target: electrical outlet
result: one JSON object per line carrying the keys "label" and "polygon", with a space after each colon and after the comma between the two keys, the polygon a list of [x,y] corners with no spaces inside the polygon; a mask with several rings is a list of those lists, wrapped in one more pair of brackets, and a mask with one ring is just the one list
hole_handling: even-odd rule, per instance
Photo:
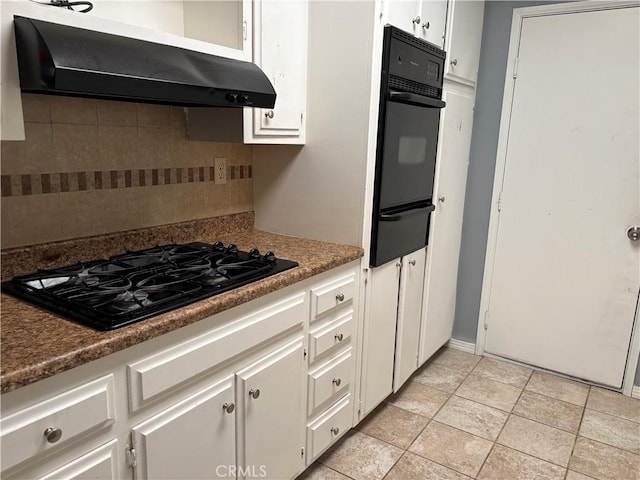
{"label": "electrical outlet", "polygon": [[219,157],[214,159],[214,184],[225,184],[227,181],[227,163],[226,158]]}

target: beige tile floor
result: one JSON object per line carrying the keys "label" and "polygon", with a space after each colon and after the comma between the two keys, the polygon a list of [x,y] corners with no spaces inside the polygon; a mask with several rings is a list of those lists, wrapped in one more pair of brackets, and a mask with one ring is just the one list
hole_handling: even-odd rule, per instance
{"label": "beige tile floor", "polygon": [[424,366],[396,395],[392,396],[320,458],[299,480],[461,480],[465,479],[494,480],[590,480],[640,480],[640,401],[615,393],[516,365],[445,348]]}

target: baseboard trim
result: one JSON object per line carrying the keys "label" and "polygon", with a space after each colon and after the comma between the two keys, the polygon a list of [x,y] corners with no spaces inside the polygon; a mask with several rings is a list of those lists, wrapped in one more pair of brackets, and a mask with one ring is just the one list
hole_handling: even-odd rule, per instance
{"label": "baseboard trim", "polygon": [[450,348],[462,351],[473,354],[475,354],[475,343],[469,342],[451,338],[447,344],[447,347]]}
{"label": "baseboard trim", "polygon": [[632,390],[631,395],[633,398],[640,399],[640,385],[634,385],[633,389]]}

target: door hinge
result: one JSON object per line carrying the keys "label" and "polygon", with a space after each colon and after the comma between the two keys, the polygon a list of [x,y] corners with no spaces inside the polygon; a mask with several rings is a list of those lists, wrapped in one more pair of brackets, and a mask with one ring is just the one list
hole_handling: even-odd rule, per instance
{"label": "door hinge", "polygon": [[129,468],[133,468],[137,467],[137,456],[135,448],[133,433],[131,435],[130,443],[126,445],[125,454],[128,469]]}
{"label": "door hinge", "polygon": [[303,359],[305,359],[306,361],[307,355],[307,349],[305,348],[303,348]]}
{"label": "door hinge", "polygon": [[498,211],[500,212],[502,208],[502,191],[500,191],[498,200],[497,205]]}
{"label": "door hinge", "polygon": [[488,324],[489,310],[485,311],[484,318],[483,326],[486,331],[488,328]]}
{"label": "door hinge", "polygon": [[301,458],[304,458],[304,452],[305,454],[304,449],[304,448],[301,448]]}
{"label": "door hinge", "polygon": [[243,21],[243,27],[242,25],[243,33],[243,40],[246,41],[247,39],[248,29],[247,24],[247,20]]}
{"label": "door hinge", "polygon": [[514,61],[513,73],[513,77],[514,79],[517,78],[518,72],[519,58],[517,57]]}

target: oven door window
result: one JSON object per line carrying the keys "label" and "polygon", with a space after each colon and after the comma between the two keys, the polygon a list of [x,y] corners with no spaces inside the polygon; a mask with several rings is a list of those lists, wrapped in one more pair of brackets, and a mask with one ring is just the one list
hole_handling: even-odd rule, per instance
{"label": "oven door window", "polygon": [[440,108],[421,106],[387,101],[384,132],[380,194],[380,208],[383,209],[418,201],[431,199],[432,195],[435,166]]}

